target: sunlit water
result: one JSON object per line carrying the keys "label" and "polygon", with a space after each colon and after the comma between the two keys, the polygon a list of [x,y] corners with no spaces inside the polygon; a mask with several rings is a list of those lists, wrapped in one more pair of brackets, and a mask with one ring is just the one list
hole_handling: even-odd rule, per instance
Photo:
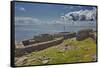
{"label": "sunlit water", "polygon": [[[25,25],[27,24],[23,25],[25,24],[21,25],[19,24],[20,25],[15,25],[15,37],[16,41],[21,41],[25,39],[30,39],[34,37],[36,35],[47,33],[63,32],[66,31],[67,32],[76,32],[82,29],[86,29],[91,28],[95,30],[96,30],[96,22],[92,21],[88,21],[80,22],[82,21],[78,22],[77,22],[69,24],[56,24],[58,23],[54,24],[40,24],[36,25],[38,24],[35,24],[31,25],[33,24],[29,25],[31,24]],[[65,26],[65,30],[64,29]]]}

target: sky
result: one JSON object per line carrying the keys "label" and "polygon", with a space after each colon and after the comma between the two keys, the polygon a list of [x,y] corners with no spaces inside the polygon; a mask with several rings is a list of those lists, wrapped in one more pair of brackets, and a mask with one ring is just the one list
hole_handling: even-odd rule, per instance
{"label": "sky", "polygon": [[64,20],[66,21],[67,20],[79,21],[77,20],[84,21],[95,21],[96,19],[96,7],[94,6],[88,6],[72,5],[64,5],[54,4],[50,4],[34,3],[29,3],[19,2],[15,2],[15,21],[23,20],[27,22],[24,23],[32,22],[39,23],[43,22],[47,23],[45,22],[54,23],[52,22],[61,23],[63,19]]}

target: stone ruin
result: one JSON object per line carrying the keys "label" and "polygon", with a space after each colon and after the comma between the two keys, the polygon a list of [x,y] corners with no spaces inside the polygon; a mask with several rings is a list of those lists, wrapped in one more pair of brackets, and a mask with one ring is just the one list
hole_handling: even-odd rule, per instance
{"label": "stone ruin", "polygon": [[[76,35],[76,40],[80,41],[85,39],[91,36],[89,35],[92,33],[93,33],[93,29],[84,29],[79,31],[78,31]],[[91,35],[93,37],[94,34]]]}
{"label": "stone ruin", "polygon": [[34,39],[30,39],[28,40],[23,40],[22,43],[24,46],[33,44],[37,43]]}
{"label": "stone ruin", "polygon": [[25,54],[25,53],[29,53],[33,51],[37,51],[45,49],[52,46],[55,46],[63,42],[64,39],[68,39],[71,38],[76,37],[76,40],[80,41],[85,39],[89,37],[90,37],[96,40],[96,36],[94,36],[93,31],[92,29],[84,29],[82,30],[81,30],[76,33],[65,33],[67,32],[63,33],[59,33],[55,35],[46,34],[42,34],[38,36],[35,36],[34,39],[31,39],[22,41],[23,45],[23,47],[21,48],[17,48],[16,51],[16,56],[21,56]]}
{"label": "stone ruin", "polygon": [[44,42],[37,43],[30,45],[25,46],[21,48],[16,48],[15,52],[15,56],[18,57],[19,57],[25,54],[29,53],[33,51],[39,51],[47,48],[53,46],[55,46],[63,42],[63,38],[61,37],[62,38],[57,38],[53,40]]}
{"label": "stone ruin", "polygon": [[25,46],[37,43],[49,41],[54,39],[52,35],[48,34],[42,34],[38,36],[34,36],[34,38],[32,39],[22,41],[23,45]]}

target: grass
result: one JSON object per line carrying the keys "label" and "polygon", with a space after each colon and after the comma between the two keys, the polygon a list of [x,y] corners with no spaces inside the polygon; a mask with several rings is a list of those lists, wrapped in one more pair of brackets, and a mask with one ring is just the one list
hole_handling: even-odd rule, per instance
{"label": "grass", "polygon": [[[74,38],[71,39],[65,40],[64,39],[63,43],[60,44],[56,46],[50,47],[46,49],[39,51],[30,53],[30,54],[22,56],[23,57],[18,58],[17,59],[19,60],[23,58],[24,57],[28,57],[27,58],[19,62],[17,60],[16,65],[17,66],[32,65],[41,65],[45,63],[42,62],[41,58],[42,60],[44,55],[46,58],[50,58],[49,59],[47,63],[44,64],[59,64],[67,63],[80,62],[85,62],[96,61],[94,57],[92,57],[96,55],[96,44],[93,39],[89,38],[86,39],[82,41],[78,41]],[[64,49],[66,45],[71,46],[71,48],[64,50],[62,49]]]}

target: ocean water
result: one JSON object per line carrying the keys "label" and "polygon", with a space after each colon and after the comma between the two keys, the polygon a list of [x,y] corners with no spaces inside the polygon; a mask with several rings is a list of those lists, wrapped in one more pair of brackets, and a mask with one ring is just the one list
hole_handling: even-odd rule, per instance
{"label": "ocean water", "polygon": [[[96,22],[88,21],[89,22],[86,21],[84,22],[78,22],[70,24],[56,24],[58,23],[52,24],[26,24],[28,25],[24,24],[23,25],[21,24],[22,25],[18,24],[20,25],[15,25],[15,40],[17,41],[21,41],[26,39],[30,39],[34,37],[36,35],[47,33],[63,32],[66,31],[67,32],[76,32],[82,29],[86,29],[90,28],[96,30]],[[64,29],[65,26],[65,30]]]}

